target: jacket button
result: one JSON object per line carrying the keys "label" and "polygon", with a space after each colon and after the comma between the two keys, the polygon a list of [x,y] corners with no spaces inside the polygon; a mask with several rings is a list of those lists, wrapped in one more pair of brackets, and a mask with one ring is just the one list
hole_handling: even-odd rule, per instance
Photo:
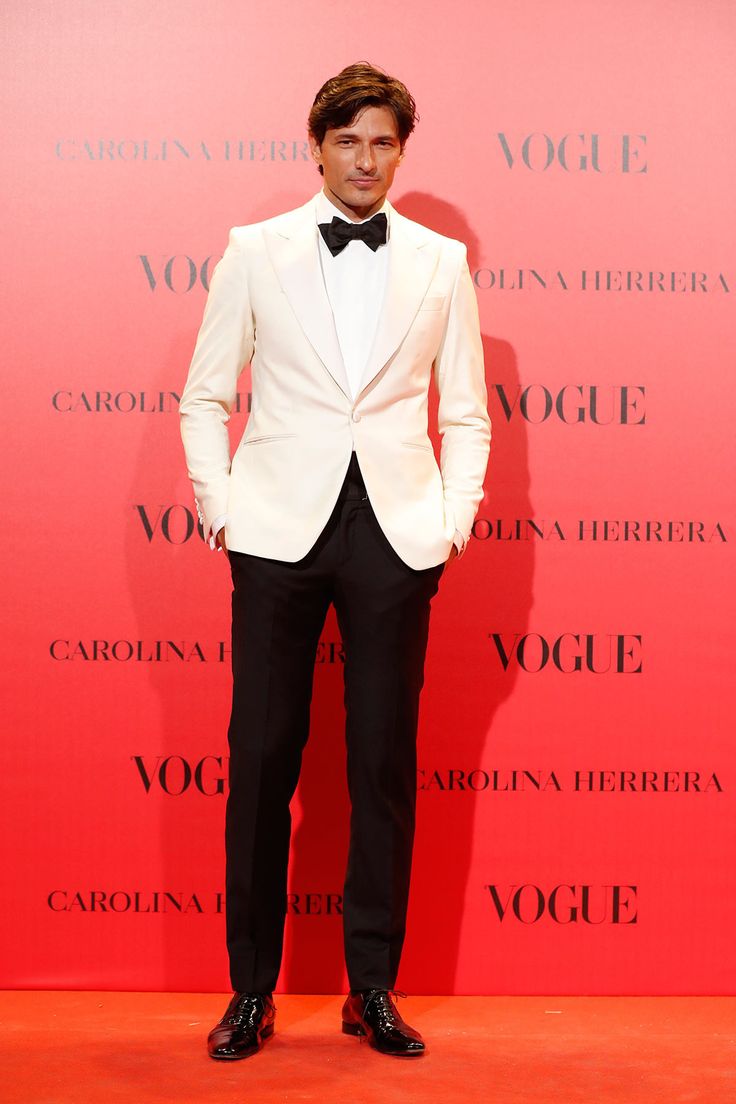
{"label": "jacket button", "polygon": [[357,411],[353,411],[352,414],[352,418],[353,422],[359,422],[361,419],[361,414]]}

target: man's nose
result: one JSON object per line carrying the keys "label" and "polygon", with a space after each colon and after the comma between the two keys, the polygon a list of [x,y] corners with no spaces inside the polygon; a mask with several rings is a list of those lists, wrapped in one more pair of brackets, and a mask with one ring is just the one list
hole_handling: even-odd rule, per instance
{"label": "man's nose", "polygon": [[370,146],[363,146],[358,149],[356,160],[356,166],[365,172],[372,172],[375,166],[375,160],[373,151]]}

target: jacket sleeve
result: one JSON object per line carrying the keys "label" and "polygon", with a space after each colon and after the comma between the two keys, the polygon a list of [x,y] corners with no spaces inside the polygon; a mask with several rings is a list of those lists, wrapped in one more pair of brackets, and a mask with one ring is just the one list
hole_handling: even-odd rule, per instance
{"label": "jacket sleeve", "polygon": [[231,460],[227,424],[236,396],[238,378],[244,366],[250,362],[254,347],[254,327],[248,291],[246,256],[238,240],[237,227],[230,230],[227,248],[212,273],[210,287],[187,378],[180,402],[180,427],[189,477],[192,482],[198,515],[207,536],[216,517],[227,512],[229,479]]}
{"label": "jacket sleeve", "polygon": [[438,427],[441,438],[440,463],[446,507],[464,540],[463,552],[482,497],[491,441],[491,422],[487,407],[484,359],[477,300],[467,261],[467,248],[459,242],[460,251],[459,262],[445,332],[433,366],[439,394],[438,413]]}

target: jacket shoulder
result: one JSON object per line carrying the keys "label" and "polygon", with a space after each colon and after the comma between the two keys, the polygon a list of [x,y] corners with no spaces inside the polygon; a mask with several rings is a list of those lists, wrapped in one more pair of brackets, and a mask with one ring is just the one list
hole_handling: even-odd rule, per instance
{"label": "jacket shoulder", "polygon": [[229,244],[238,249],[244,248],[260,239],[263,231],[268,230],[278,231],[287,230],[298,222],[303,220],[313,200],[309,202],[291,210],[277,214],[266,219],[232,227],[229,232]]}

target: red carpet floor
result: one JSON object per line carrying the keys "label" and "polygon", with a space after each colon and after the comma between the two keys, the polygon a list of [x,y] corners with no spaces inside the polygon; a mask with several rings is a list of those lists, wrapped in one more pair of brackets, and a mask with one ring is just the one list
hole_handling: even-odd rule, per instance
{"label": "red carpet floor", "polygon": [[262,1102],[372,1104],[482,1101],[486,1104],[573,1104],[642,1104],[646,1102],[736,1104],[736,998],[678,997],[410,997],[398,1001],[403,1016],[423,1033],[429,1049],[423,1058],[403,1061],[378,1054],[365,1042],[340,1033],[341,996],[276,996],[276,1033],[256,1056],[236,1062],[215,1062],[206,1054],[206,1034],[224,1010],[230,995],[25,991],[0,993],[0,1099],[6,1104],[59,1104],[100,1101],[161,1102]]}

